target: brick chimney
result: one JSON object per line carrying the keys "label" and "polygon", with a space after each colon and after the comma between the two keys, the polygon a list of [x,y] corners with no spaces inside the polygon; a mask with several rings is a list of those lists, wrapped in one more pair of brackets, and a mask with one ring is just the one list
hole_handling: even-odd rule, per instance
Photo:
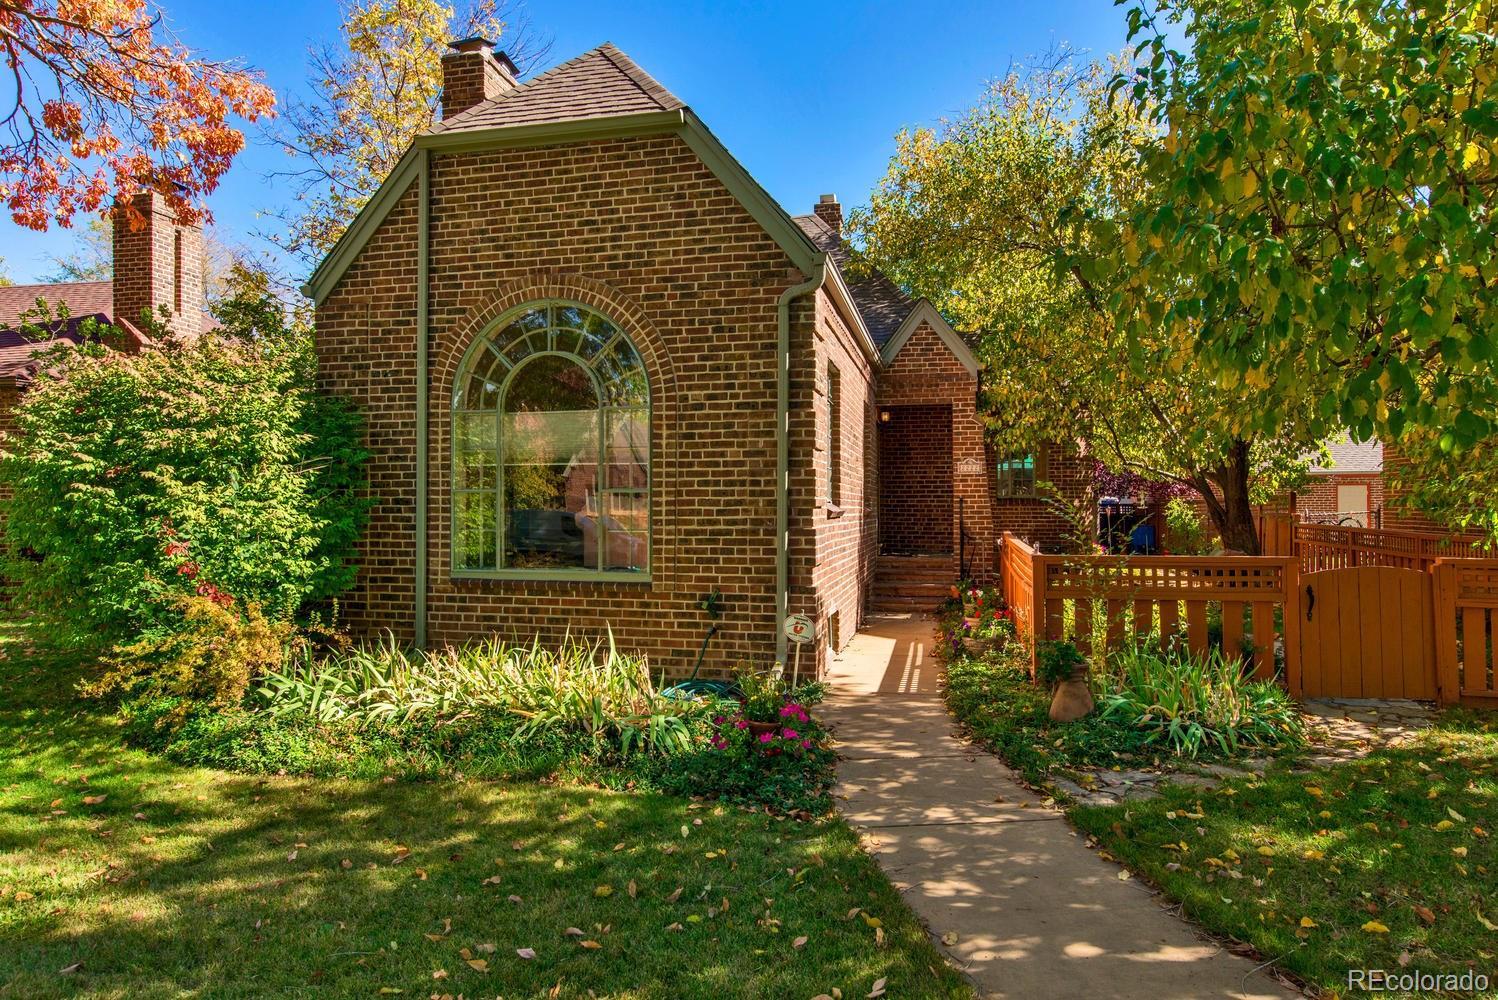
{"label": "brick chimney", "polygon": [[199,225],[181,225],[163,197],[154,190],[143,191],[129,199],[134,214],[117,205],[113,215],[113,242],[112,317],[140,329],[144,310],[159,320],[159,307],[166,306],[172,314],[167,326],[175,336],[194,336],[202,332],[205,301],[203,237]]}
{"label": "brick chimney", "polygon": [[822,194],[814,208],[815,215],[826,223],[836,235],[841,236],[843,217],[842,209],[835,194]]}
{"label": "brick chimney", "polygon": [[495,98],[517,86],[518,69],[505,53],[495,51],[493,42],[479,36],[450,42],[452,50],[442,56],[443,80],[441,115],[445,120],[481,103]]}

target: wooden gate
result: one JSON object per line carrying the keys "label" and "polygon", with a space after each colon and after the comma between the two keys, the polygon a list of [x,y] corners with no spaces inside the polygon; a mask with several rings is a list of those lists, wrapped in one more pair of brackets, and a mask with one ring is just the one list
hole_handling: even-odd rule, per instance
{"label": "wooden gate", "polygon": [[1303,574],[1300,578],[1300,614],[1301,684],[1304,697],[1436,699],[1437,687],[1431,577],[1425,571],[1387,566],[1357,566]]}

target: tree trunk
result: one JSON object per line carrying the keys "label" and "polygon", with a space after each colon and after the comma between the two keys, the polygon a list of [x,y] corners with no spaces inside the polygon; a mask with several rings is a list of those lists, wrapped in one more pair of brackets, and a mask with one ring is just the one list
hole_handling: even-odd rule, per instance
{"label": "tree trunk", "polygon": [[1232,445],[1227,460],[1216,468],[1193,477],[1193,483],[1202,496],[1209,515],[1220,536],[1224,549],[1249,555],[1259,555],[1261,550],[1256,521],[1249,498],[1249,478],[1250,470],[1249,443],[1240,439]]}

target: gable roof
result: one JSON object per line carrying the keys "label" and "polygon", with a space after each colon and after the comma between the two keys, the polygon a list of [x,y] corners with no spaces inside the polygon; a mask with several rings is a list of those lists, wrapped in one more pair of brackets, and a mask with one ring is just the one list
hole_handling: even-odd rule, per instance
{"label": "gable roof", "polygon": [[825,257],[777,202],[757,183],[694,113],[611,44],[606,44],[543,73],[492,101],[487,101],[421,133],[304,285],[303,292],[319,305],[333,289],[402,195],[415,184],[425,189],[430,154],[547,146],[629,136],[678,135],[806,276],[820,271]]}
{"label": "gable roof", "polygon": [[602,118],[681,109],[686,105],[641,69],[612,43],[606,43],[544,72],[497,97],[481,103],[429,128],[429,135],[532,124]]}
{"label": "gable roof", "polygon": [[796,223],[819,250],[827,254],[843,276],[854,304],[879,351],[882,364],[889,366],[921,323],[926,322],[964,367],[976,375],[978,363],[968,347],[927,299],[914,300],[878,270],[865,269],[853,279],[852,255],[838,233],[820,216],[810,214],[793,217]]}
{"label": "gable roof", "polygon": [[856,305],[873,340],[880,349],[893,337],[916,303],[884,275],[876,271],[854,276],[851,255],[839,236],[820,216],[811,214],[794,216],[795,222],[819,250],[829,255],[842,273]]}
{"label": "gable roof", "polygon": [[[59,341],[82,343],[81,326],[89,317],[108,324],[112,310],[112,281],[99,281],[0,286],[0,383],[23,385],[29,382],[40,366],[33,355]],[[55,315],[59,307],[65,305],[69,312],[69,317],[35,325],[46,335],[34,337],[25,336],[19,329],[23,314],[34,312],[38,298],[44,300]]]}

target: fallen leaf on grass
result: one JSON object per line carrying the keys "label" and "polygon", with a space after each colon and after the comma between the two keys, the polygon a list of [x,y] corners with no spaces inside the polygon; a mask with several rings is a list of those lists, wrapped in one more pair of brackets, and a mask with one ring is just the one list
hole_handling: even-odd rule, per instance
{"label": "fallen leaf on grass", "polygon": [[1299,926],[1303,928],[1313,928],[1318,926],[1316,922],[1311,918],[1307,916],[1303,916],[1299,922]]}
{"label": "fallen leaf on grass", "polygon": [[580,947],[591,950],[596,949],[601,949],[602,945],[598,941],[589,939],[590,940],[584,940],[579,942]]}
{"label": "fallen leaf on grass", "polygon": [[792,943],[793,949],[800,949],[804,947],[808,941],[808,937],[803,935],[795,938]]}
{"label": "fallen leaf on grass", "polygon": [[70,975],[76,973],[82,968],[83,964],[82,962],[76,962],[60,969],[59,973],[63,975]]}
{"label": "fallen leaf on grass", "polygon": [[949,946],[953,946],[958,942],[959,936],[957,932],[950,931],[942,935],[941,940],[942,944]]}
{"label": "fallen leaf on grass", "polygon": [[585,933],[580,929],[575,927],[568,927],[563,932],[565,936],[581,938]]}
{"label": "fallen leaf on grass", "polygon": [[1498,924],[1495,924],[1483,915],[1480,910],[1474,908],[1474,913],[1478,921],[1485,929],[1491,932],[1498,932]]}
{"label": "fallen leaf on grass", "polygon": [[684,886],[678,886],[674,891],[667,895],[666,902],[671,903],[677,902],[684,890]]}
{"label": "fallen leaf on grass", "polygon": [[466,964],[476,971],[482,973],[489,972],[487,959],[466,959]]}
{"label": "fallen leaf on grass", "polygon": [[516,953],[521,959],[530,960],[534,959],[536,957],[536,953],[533,948],[526,947],[522,948],[516,949]]}
{"label": "fallen leaf on grass", "polygon": [[83,797],[82,802],[85,805],[90,806],[102,804],[106,799],[108,795],[100,794],[102,795],[88,796]]}
{"label": "fallen leaf on grass", "polygon": [[604,898],[611,896],[614,890],[612,886],[608,885],[600,885],[595,888],[594,893],[595,897]]}
{"label": "fallen leaf on grass", "polygon": [[1361,929],[1366,932],[1380,934],[1385,934],[1389,933],[1389,928],[1385,925],[1377,921],[1371,920],[1362,925]]}
{"label": "fallen leaf on grass", "polygon": [[1418,917],[1427,924],[1432,925],[1436,922],[1436,915],[1432,910],[1416,903],[1412,908]]}
{"label": "fallen leaf on grass", "polygon": [[630,880],[627,885],[627,892],[630,898],[633,899],[637,898],[638,889],[637,884],[634,880]]}
{"label": "fallen leaf on grass", "polygon": [[885,992],[886,978],[880,978],[874,982],[870,993],[866,995],[871,1000],[883,996]]}

